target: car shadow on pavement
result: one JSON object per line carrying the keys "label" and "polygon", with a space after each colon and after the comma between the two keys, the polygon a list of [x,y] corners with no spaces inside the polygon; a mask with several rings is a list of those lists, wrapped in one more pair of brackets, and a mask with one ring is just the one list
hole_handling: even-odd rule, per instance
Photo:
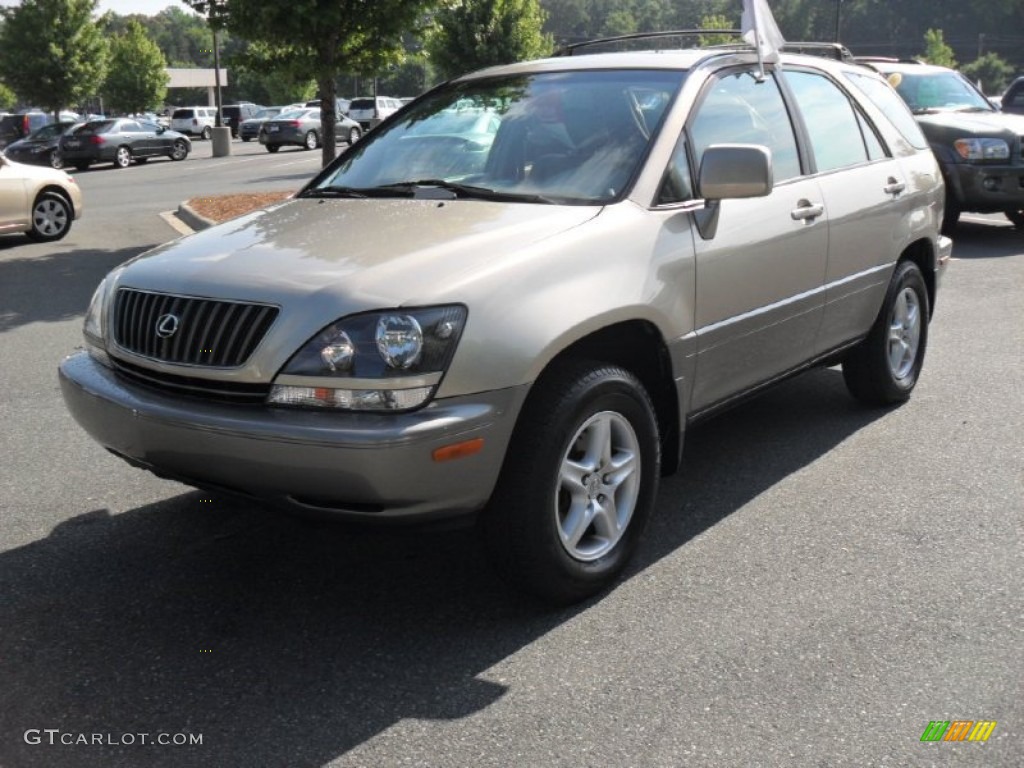
{"label": "car shadow on pavement", "polygon": [[61,321],[85,314],[92,294],[103,277],[114,267],[148,249],[148,247],[135,247],[111,250],[93,249],[74,249],[46,255],[6,258],[4,252],[4,238],[0,238],[0,333],[34,322],[48,322]]}
{"label": "car shadow on pavement", "polygon": [[[492,574],[471,530],[366,530],[294,519],[234,500],[193,492],[113,516],[101,508],[67,520],[44,539],[0,555],[0,764],[24,766],[322,766],[406,718],[457,720],[498,702],[508,689],[486,671],[589,607],[547,611],[511,592]],[[662,485],[656,518],[631,574],[643,571],[775,484],[816,459],[887,411],[861,409],[846,395],[836,370],[824,370],[787,384],[694,429],[688,440],[684,473]],[[142,733],[155,740],[159,734],[202,736],[201,746],[141,745]],[[82,734],[115,744],[59,744]]]}
{"label": "car shadow on pavement", "polygon": [[1019,255],[1024,248],[1024,231],[1004,223],[996,224],[961,220],[952,235],[953,243],[953,257],[959,259],[979,259],[1002,258]]}

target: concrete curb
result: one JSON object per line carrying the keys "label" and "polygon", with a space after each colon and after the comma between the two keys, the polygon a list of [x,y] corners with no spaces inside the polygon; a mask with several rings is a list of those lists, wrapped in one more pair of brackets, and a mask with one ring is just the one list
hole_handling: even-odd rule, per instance
{"label": "concrete curb", "polygon": [[177,210],[177,217],[188,226],[195,231],[203,230],[216,224],[216,222],[200,215],[186,202],[181,203]]}

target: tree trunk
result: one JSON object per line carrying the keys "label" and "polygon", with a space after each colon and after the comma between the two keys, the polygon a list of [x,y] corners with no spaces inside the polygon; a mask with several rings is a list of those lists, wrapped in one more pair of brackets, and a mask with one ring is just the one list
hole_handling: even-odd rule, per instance
{"label": "tree trunk", "polygon": [[336,66],[335,65],[338,42],[335,38],[327,41],[327,48],[321,53],[320,60],[323,65],[317,79],[318,94],[321,100],[321,120],[322,166],[326,167],[336,157],[336,146],[337,98]]}

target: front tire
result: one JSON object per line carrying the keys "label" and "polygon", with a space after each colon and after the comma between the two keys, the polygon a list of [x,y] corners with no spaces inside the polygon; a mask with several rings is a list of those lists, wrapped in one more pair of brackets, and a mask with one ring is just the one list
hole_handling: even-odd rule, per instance
{"label": "front tire", "polygon": [[91,163],[88,161],[81,162],[76,162],[73,166],[79,171],[85,171],[90,167]]}
{"label": "front tire", "polygon": [[1008,219],[1019,229],[1024,229],[1024,210],[1016,210],[1014,211],[1006,211],[1005,214]]}
{"label": "front tire", "polygon": [[50,153],[49,158],[49,165],[53,168],[59,170],[64,168],[64,163],[62,158],[58,151],[55,150]]}
{"label": "front tire", "polygon": [[267,144],[266,147],[267,151],[271,153],[275,153],[279,151],[281,145],[275,144]]}
{"label": "front tire", "polygon": [[348,141],[349,144],[352,145],[358,141],[361,137],[361,129],[354,127],[349,130]]}
{"label": "front tire", "polygon": [[883,406],[907,401],[917,382],[927,346],[929,311],[928,292],[920,269],[913,262],[903,261],[898,264],[889,285],[882,308],[868,336],[848,353],[843,362],[843,372],[845,383],[853,396],[867,405]]}
{"label": "front tire", "polygon": [[201,135],[202,140],[211,140],[212,136],[212,128],[206,125],[202,130]]}
{"label": "front tire", "polygon": [[620,367],[576,359],[560,365],[537,381],[517,424],[494,495],[481,520],[485,543],[492,560],[516,584],[552,603],[564,605],[580,601],[608,587],[625,566],[637,546],[654,505],[660,473],[660,453],[657,424],[650,397],[635,376]]}
{"label": "front tire", "polygon": [[126,168],[132,163],[132,157],[131,150],[126,146],[122,146],[117,149],[114,161],[115,168]]}
{"label": "front tire", "polygon": [[27,234],[33,240],[39,242],[46,242],[58,240],[64,237],[70,228],[73,217],[71,207],[67,200],[59,194],[52,192],[43,192],[37,197],[32,209],[31,228]]}
{"label": "front tire", "polygon": [[183,141],[179,139],[174,142],[170,156],[173,161],[181,161],[187,158],[189,151],[188,145]]}

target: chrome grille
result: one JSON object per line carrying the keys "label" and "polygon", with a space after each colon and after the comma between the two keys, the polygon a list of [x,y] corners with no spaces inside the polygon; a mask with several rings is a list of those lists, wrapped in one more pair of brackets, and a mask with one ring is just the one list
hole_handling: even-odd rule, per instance
{"label": "chrome grille", "polygon": [[[276,307],[258,304],[215,300],[120,288],[115,299],[112,324],[115,341],[121,348],[142,356],[164,362],[213,367],[236,367],[245,364],[279,313]],[[177,319],[176,328],[163,339],[158,333],[157,323],[169,315]]]}

